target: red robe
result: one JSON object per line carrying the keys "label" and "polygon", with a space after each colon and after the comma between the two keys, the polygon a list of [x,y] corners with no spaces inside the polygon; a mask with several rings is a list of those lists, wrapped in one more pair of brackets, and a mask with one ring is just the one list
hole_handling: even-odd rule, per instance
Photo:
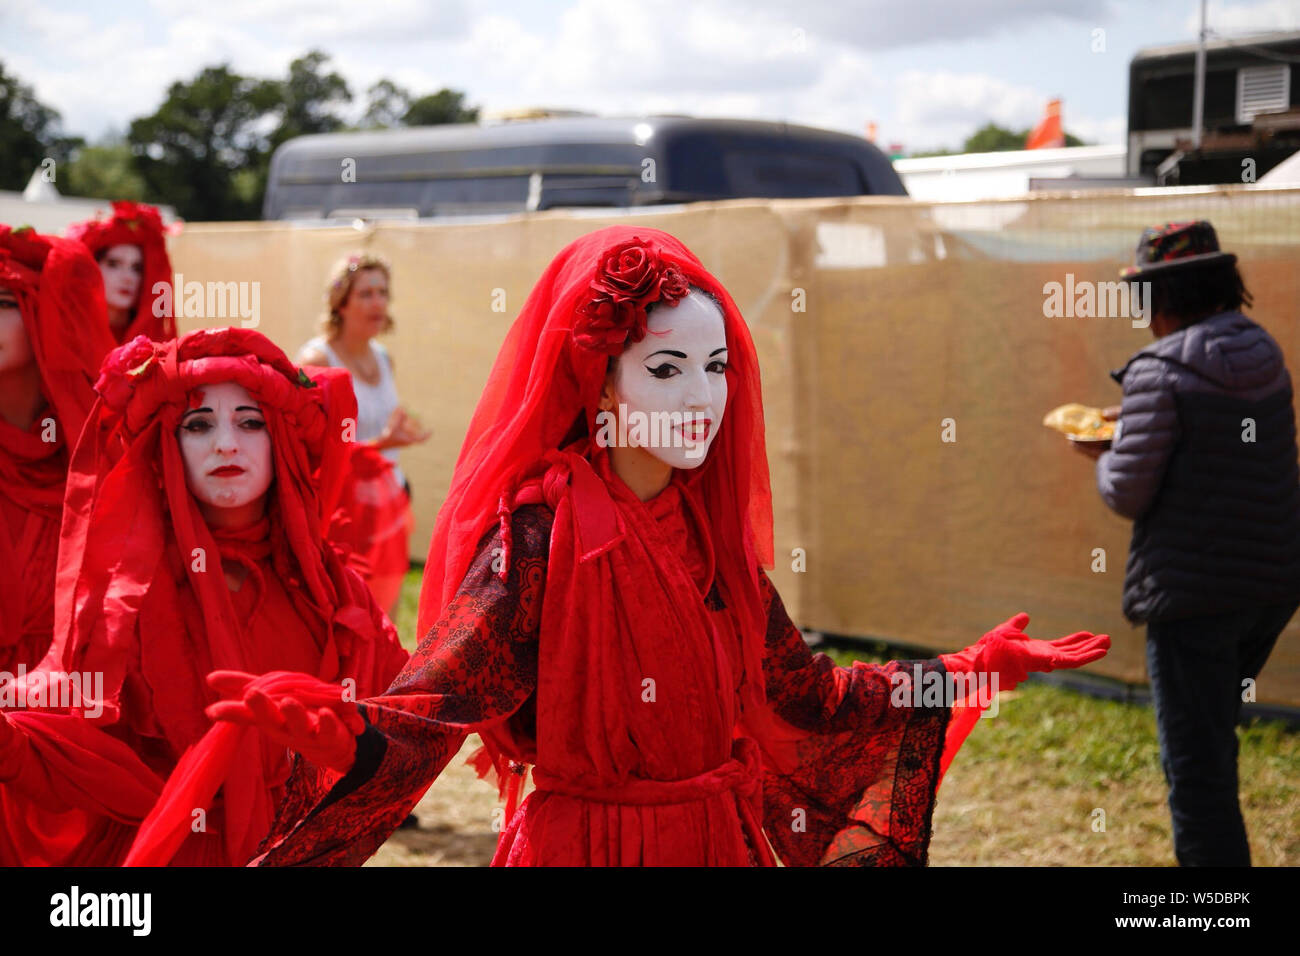
{"label": "red robe", "polygon": [[[786,864],[924,864],[949,709],[891,706],[891,694],[901,682],[911,700],[912,663],[838,667],[824,655],[811,653],[764,573],[759,572],[768,620],[762,664],[767,711],[744,715],[740,675],[744,663],[735,623],[714,580],[707,531],[677,480],[643,506],[617,494],[632,546],[652,548],[667,577],[644,583],[646,600],[665,588],[710,621],[707,632],[684,627],[682,617],[660,617],[656,639],[629,646],[628,631],[580,650],[538,640],[548,614],[573,612],[548,603],[548,554],[562,522],[547,503],[526,504],[513,512],[508,548],[500,529],[486,536],[457,594],[387,693],[360,705],[368,723],[353,770],[343,779],[300,763],[262,865],[358,865],[373,854],[473,732],[481,732],[514,758],[535,765],[536,788],[507,820],[493,865],[770,865],[769,841]],[[505,582],[493,570],[504,551],[510,555]],[[923,672],[943,669],[937,660],[919,662]]]}
{"label": "red robe", "polygon": [[[117,709],[97,721],[46,710],[8,713],[22,732],[0,762],[0,778],[11,823],[0,836],[0,864],[120,865],[140,825],[183,752],[201,738],[211,725],[203,709],[214,698],[203,682],[213,667],[208,648],[189,640],[187,633],[201,633],[201,621],[189,620],[189,630],[173,626],[178,608],[188,620],[201,612],[171,577],[157,581],[144,600],[130,647],[121,649],[123,668],[105,695]],[[362,694],[386,685],[406,658],[389,623],[386,640],[360,643],[343,660],[322,632],[305,621],[269,559],[268,522],[264,519],[251,535],[216,535],[228,568],[238,561],[251,569],[238,591],[230,592],[251,674],[283,669],[306,672],[332,682],[354,677]],[[257,734],[249,734],[223,793],[205,812],[204,829],[190,833],[171,862],[175,865],[238,865],[247,860],[231,858],[232,827],[257,826],[259,800],[239,799],[241,812],[228,820],[226,794],[252,787],[266,788],[270,808],[280,801],[291,755]],[[271,823],[267,817],[251,842],[254,847]],[[89,759],[68,759],[70,752]]]}
{"label": "red robe", "polygon": [[15,296],[39,376],[41,394],[46,402],[30,428],[24,431],[0,419],[0,674],[16,674],[20,667],[32,668],[41,660],[52,641],[56,564],[62,507],[70,454],[95,398],[93,384],[101,362],[112,343],[106,325],[102,278],[93,258],[80,244],[0,224],[0,285]]}
{"label": "red robe", "polygon": [[[228,328],[198,331],[164,344],[138,337],[106,358],[96,388],[100,395],[69,464],[56,583],[54,643],[29,685],[62,673],[103,680],[81,700],[19,702],[6,721],[16,732],[0,737],[0,863],[61,862],[102,865],[119,863],[186,749],[205,738],[211,724],[203,709],[218,697],[204,682],[212,670],[302,670],[363,696],[385,688],[408,657],[362,580],[322,538],[322,517],[332,513],[346,451],[341,430],[357,409],[349,381],[338,375],[306,376],[268,339],[253,330]],[[188,488],[176,432],[184,410],[208,383],[238,381],[259,403],[270,439],[275,479],[267,493],[267,517],[248,529],[210,530]],[[287,765],[285,754],[251,731],[223,736],[223,750],[195,777],[222,789],[199,833],[184,832],[176,862],[245,863],[271,827]],[[232,594],[221,571],[228,560],[247,565],[251,576]]]}
{"label": "red robe", "polygon": [[44,412],[26,432],[0,420],[0,570],[0,672],[16,675],[21,667],[30,670],[38,664],[50,646],[53,628],[55,577],[63,490],[67,468],[67,454],[64,442],[42,442]]}
{"label": "red robe", "polygon": [[409,538],[415,521],[408,497],[390,461],[370,445],[354,442],[339,496],[339,504],[326,531],[327,539],[349,554],[349,563],[366,581],[381,608],[390,609],[398,597],[409,566]]}

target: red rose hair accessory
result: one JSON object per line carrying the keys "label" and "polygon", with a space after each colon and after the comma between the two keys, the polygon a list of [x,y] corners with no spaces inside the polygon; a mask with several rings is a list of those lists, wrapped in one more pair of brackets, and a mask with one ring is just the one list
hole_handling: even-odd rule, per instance
{"label": "red rose hair accessory", "polygon": [[629,344],[640,342],[646,335],[648,305],[657,301],[674,302],[689,294],[689,284],[676,265],[664,262],[651,246],[638,236],[611,248],[602,257],[590,285],[591,299],[578,307],[579,316],[573,331],[575,340],[581,347],[616,356]]}
{"label": "red rose hair accessory", "polygon": [[140,248],[143,256],[140,296],[136,309],[120,340],[126,342],[142,334],[156,340],[174,339],[177,333],[172,311],[161,291],[154,291],[159,283],[165,283],[169,288],[173,280],[171,264],[166,249],[165,235],[170,231],[164,224],[156,207],[128,201],[114,201],[112,205],[112,215],[106,219],[98,218],[71,225],[65,231],[66,238],[81,242],[93,255],[117,245],[134,245]]}

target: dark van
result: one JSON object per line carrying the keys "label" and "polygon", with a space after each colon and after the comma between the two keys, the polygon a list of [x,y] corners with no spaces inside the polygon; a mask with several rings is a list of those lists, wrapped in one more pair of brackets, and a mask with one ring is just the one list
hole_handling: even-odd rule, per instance
{"label": "dark van", "polygon": [[464,124],[301,136],[282,144],[273,155],[263,207],[263,219],[418,218],[509,213],[567,207],[633,207],[749,197],[782,198],[907,195],[888,158],[865,138],[813,128],[770,122],[647,116],[630,118],[564,117],[481,125]]}

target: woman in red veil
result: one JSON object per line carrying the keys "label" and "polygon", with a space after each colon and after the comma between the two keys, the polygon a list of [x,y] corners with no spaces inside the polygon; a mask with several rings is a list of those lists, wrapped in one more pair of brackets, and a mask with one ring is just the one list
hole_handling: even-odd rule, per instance
{"label": "woman in red veil", "polygon": [[7,824],[0,836],[0,862],[117,865],[124,857],[178,763],[200,764],[186,783],[201,795],[185,807],[184,830],[162,834],[150,861],[213,865],[245,864],[270,828],[289,767],[285,751],[250,730],[212,738],[204,708],[216,698],[204,681],[213,669],[302,672],[346,698],[373,695],[387,687],[408,656],[363,582],[323,538],[321,524],[334,507],[355,401],[347,377],[326,369],[310,378],[258,331],[230,328],[198,331],[162,344],[141,336],[110,353],[96,386],[100,396],[71,461],[59,562],[54,644],[40,668],[26,677],[16,709],[0,712],[0,808]]}
{"label": "woman in red veil", "polygon": [[60,521],[70,453],[93,403],[95,375],[112,342],[105,326],[102,287],[93,260],[78,243],[0,225],[0,681],[38,663],[49,648],[54,623],[54,590]]}
{"label": "woman in red veil", "polygon": [[[772,563],[772,522],[758,362],[747,328],[729,294],[676,238],[653,228],[611,227],[580,238],[561,251],[538,282],[505,341],[471,423],[431,545],[420,608],[421,647],[384,695],[357,703],[304,704],[269,680],[229,674],[216,679],[228,699],[210,709],[221,720],[256,726],[295,749],[319,753],[327,764],[300,763],[260,864],[359,864],[373,854],[473,731],[485,739],[479,770],[496,773],[508,805],[494,865],[771,865],[776,853],[785,864],[924,864],[936,787],[971,721],[950,721],[951,707],[914,705],[913,682],[955,671],[1000,675],[1004,689],[1033,670],[1080,665],[1104,655],[1109,638],[1081,632],[1054,642],[1028,640],[1020,614],[962,653],[926,661],[840,667],[810,652],[761,567]],[[338,726],[359,708],[365,732],[346,739]],[[644,418],[667,414],[666,431],[647,441]],[[529,765],[537,788],[517,802]]]}
{"label": "woman in red veil", "polygon": [[117,343],[129,342],[139,334],[160,341],[175,338],[177,333],[172,308],[173,296],[156,287],[163,282],[169,289],[174,278],[165,240],[166,231],[157,207],[129,201],[114,201],[109,218],[97,218],[70,225],[65,232],[67,237],[83,244],[93,255],[100,268],[110,330]]}

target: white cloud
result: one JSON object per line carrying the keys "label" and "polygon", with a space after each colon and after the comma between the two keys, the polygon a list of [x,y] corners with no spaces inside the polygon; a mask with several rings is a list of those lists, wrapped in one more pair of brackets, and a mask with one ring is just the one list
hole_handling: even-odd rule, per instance
{"label": "white cloud", "polygon": [[[851,5],[835,0],[804,0],[794,5],[787,0],[744,0],[745,17],[756,16],[779,20],[793,27],[806,27],[809,32],[867,49],[879,50],[954,40],[967,41],[994,35],[1014,27],[1023,27],[1051,20],[1097,25],[1109,18],[1112,0],[969,0],[960,3],[952,0],[861,0]],[[727,0],[707,0],[711,5],[723,7]]]}
{"label": "white cloud", "polygon": [[978,128],[988,122],[1011,128],[1023,128],[1034,124],[1041,118],[1048,98],[1041,90],[1005,82],[987,74],[974,73],[930,72],[911,70],[898,77],[896,94],[898,131],[884,130],[883,134],[891,140],[901,139],[911,151],[945,146],[953,149]]}
{"label": "white cloud", "polygon": [[[1252,4],[1233,3],[1230,7],[1221,0],[1213,0],[1207,5],[1206,20],[1207,26],[1218,34],[1235,35],[1300,29],[1300,0],[1267,0]],[[1199,9],[1195,9],[1186,19],[1185,26],[1194,38],[1199,33]]]}
{"label": "white cloud", "polygon": [[1063,123],[1066,130],[1088,143],[1098,145],[1119,145],[1125,142],[1127,127],[1127,119],[1122,114],[1098,119],[1090,116],[1072,115],[1066,103],[1063,109]]}
{"label": "white cloud", "polygon": [[151,0],[160,17],[169,20],[181,18],[203,21],[215,29],[232,28],[247,34],[265,34],[293,47],[322,46],[328,50],[350,43],[373,42],[388,44],[405,44],[438,40],[449,42],[468,30],[469,14],[465,0],[387,0],[381,5],[370,6],[326,0],[223,0],[218,6],[198,7],[188,0]]}

